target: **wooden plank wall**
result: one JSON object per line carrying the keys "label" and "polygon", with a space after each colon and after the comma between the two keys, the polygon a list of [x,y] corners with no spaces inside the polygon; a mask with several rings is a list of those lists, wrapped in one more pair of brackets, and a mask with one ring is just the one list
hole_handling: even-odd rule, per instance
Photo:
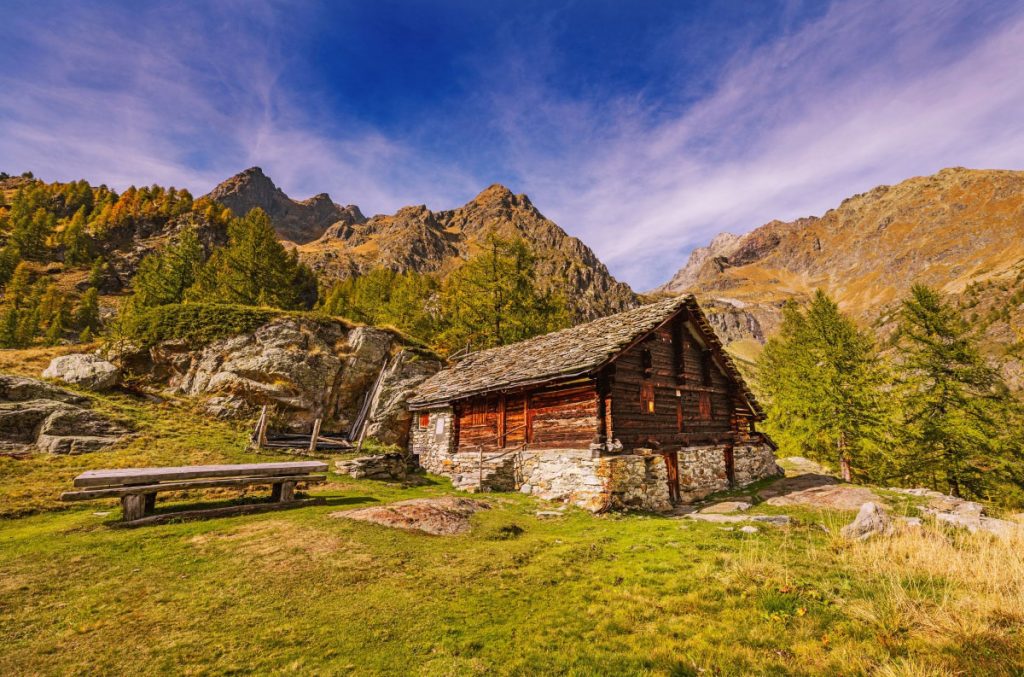
{"label": "wooden plank wall", "polygon": [[[594,439],[598,428],[596,387],[593,383],[564,387],[542,388],[524,393],[484,396],[460,402],[456,406],[459,451],[477,451],[482,447],[486,453],[520,446],[530,434],[528,448],[586,448]],[[499,439],[504,432],[504,445]]]}
{"label": "wooden plank wall", "polygon": [[[714,365],[710,371],[710,385],[705,385],[701,346],[683,330],[684,315],[654,331],[646,340],[633,346],[616,359],[613,371],[609,374],[612,416],[612,436],[620,440],[627,451],[657,442],[663,450],[678,449],[691,442],[715,438],[732,430],[733,409],[730,380]],[[642,411],[640,393],[644,382],[654,386],[654,413]],[[649,377],[644,374],[644,350],[651,351],[651,367]],[[701,416],[701,399],[711,408],[711,419]]]}

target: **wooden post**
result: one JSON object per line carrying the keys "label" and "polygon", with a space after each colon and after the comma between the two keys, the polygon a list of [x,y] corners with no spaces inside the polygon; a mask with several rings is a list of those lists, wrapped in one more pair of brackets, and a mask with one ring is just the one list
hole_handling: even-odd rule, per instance
{"label": "wooden post", "polygon": [[314,423],[309,447],[309,452],[315,452],[317,449],[317,443],[320,431],[322,420],[321,418],[317,418]]}
{"label": "wooden post", "polygon": [[265,445],[266,441],[267,409],[267,405],[264,405],[261,410],[261,413],[256,426],[253,437],[253,441],[258,449],[260,449]]}
{"label": "wooden post", "polygon": [[478,478],[478,491],[481,492],[483,491],[482,483],[483,461],[483,446],[479,444]]}
{"label": "wooden post", "polygon": [[145,515],[146,494],[129,494],[121,497],[121,502],[123,514],[123,521],[130,522],[141,518]]}

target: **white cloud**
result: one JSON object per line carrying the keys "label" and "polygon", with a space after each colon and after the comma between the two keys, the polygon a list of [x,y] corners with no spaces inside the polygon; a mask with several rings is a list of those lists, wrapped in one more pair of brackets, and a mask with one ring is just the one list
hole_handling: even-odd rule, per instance
{"label": "white cloud", "polygon": [[[610,132],[599,131],[588,118],[593,112],[565,119],[576,136],[576,150],[560,162],[531,145],[528,133],[512,124],[505,127],[521,150],[514,158],[535,202],[564,227],[581,235],[616,273],[641,290],[663,282],[685,261],[685,253],[722,231],[744,232],[772,219],[791,219],[824,211],[851,194],[949,166],[1024,168],[1024,51],[1024,20],[1019,16],[993,24],[982,38],[961,49],[949,44],[957,22],[974,20],[965,6],[931,3],[918,7],[888,3],[836,5],[826,16],[797,32],[744,55],[721,79],[714,93],[675,119],[648,125],[644,110],[629,106],[615,118]],[[563,115],[570,108],[553,93],[537,89],[531,101],[544,101],[544,115]],[[572,173],[573,181],[557,180]]]}

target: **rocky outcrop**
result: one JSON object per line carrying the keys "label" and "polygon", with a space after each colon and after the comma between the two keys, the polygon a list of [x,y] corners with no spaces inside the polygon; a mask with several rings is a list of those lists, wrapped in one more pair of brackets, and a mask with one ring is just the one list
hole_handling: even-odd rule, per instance
{"label": "rocky outcrop", "polygon": [[[743,311],[754,317],[763,333],[771,336],[780,321],[780,307],[788,300],[805,301],[820,287],[837,300],[842,310],[875,327],[882,338],[892,330],[891,312],[915,283],[932,285],[967,306],[973,322],[985,333],[990,353],[1002,357],[1006,346],[1020,340],[1010,319],[1021,312],[1020,296],[1024,287],[1024,172],[949,168],[930,176],[912,178],[893,186],[880,186],[847,199],[819,217],[807,217],[788,222],[772,221],[744,235],[720,234],[707,247],[695,248],[686,264],[658,291],[670,293],[695,292],[701,299],[720,298],[743,304]],[[1024,385],[1022,360],[1012,357],[1006,375],[1012,384]],[[757,331],[751,326],[747,337],[757,339]],[[735,327],[738,336],[744,334],[742,323]]]}
{"label": "rocky outcrop", "polygon": [[45,378],[52,378],[90,390],[101,392],[117,386],[120,381],[120,370],[114,365],[95,354],[85,354],[80,353],[55,357],[41,375]]}
{"label": "rocky outcrop", "polygon": [[126,426],[90,409],[88,399],[39,381],[0,375],[0,449],[7,451],[35,450],[57,454],[79,454],[102,450],[122,440],[130,432]]}
{"label": "rocky outcrop", "polygon": [[383,370],[377,395],[368,407],[366,436],[388,444],[407,445],[410,415],[403,404],[414,388],[423,380],[440,369],[440,362],[408,346],[395,333],[372,327],[354,327],[329,319],[282,317],[270,321],[250,333],[230,337],[197,347],[178,341],[160,342],[146,352],[121,356],[133,372],[148,379],[151,384],[175,394],[200,398],[210,413],[224,417],[249,416],[266,404],[272,413],[270,427],[308,434],[316,418],[322,418],[322,433],[348,434]]}
{"label": "rocky outcrop", "polygon": [[306,243],[321,237],[330,227],[344,228],[366,220],[356,205],[343,206],[334,203],[327,194],[322,193],[302,201],[292,200],[266,176],[259,167],[252,167],[226,180],[213,189],[207,196],[227,207],[237,216],[242,216],[252,209],[259,208],[266,212],[280,237],[296,243]]}
{"label": "rocky outcrop", "polygon": [[423,205],[402,208],[393,215],[379,215],[358,223],[333,225],[320,240],[299,247],[299,256],[325,279],[346,278],[382,265],[400,272],[413,271],[447,274],[478,248],[487,234],[493,231],[504,237],[521,237],[530,244],[538,258],[535,270],[542,285],[564,290],[579,320],[592,319],[638,306],[638,299],[628,286],[615,280],[605,266],[589,248],[539,212],[526,195],[514,194],[505,186],[493,185],[458,209],[434,212]]}

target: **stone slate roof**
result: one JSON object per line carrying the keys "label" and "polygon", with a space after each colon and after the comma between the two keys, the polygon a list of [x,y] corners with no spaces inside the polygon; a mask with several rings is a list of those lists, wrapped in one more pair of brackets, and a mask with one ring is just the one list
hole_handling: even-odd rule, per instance
{"label": "stone slate roof", "polygon": [[763,412],[719,340],[693,295],[684,295],[645,305],[620,313],[509,345],[472,353],[423,382],[409,400],[409,406],[415,410],[488,392],[495,392],[577,376],[590,375],[644,335],[654,330],[685,307],[689,309],[730,375],[756,415],[763,416]]}

